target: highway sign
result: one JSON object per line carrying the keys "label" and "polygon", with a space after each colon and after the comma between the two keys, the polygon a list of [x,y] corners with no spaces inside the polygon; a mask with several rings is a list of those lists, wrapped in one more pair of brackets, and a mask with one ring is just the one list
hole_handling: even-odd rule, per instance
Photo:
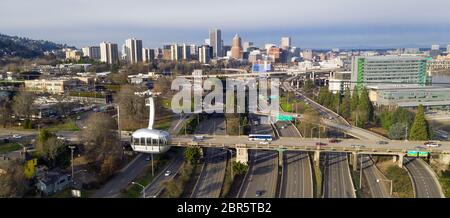
{"label": "highway sign", "polygon": [[293,120],[293,116],[289,115],[278,115],[277,117],[277,121],[291,121]]}
{"label": "highway sign", "polygon": [[407,156],[412,157],[417,157],[419,152],[417,151],[407,151]]}
{"label": "highway sign", "polygon": [[419,151],[418,154],[419,157],[428,157],[429,156],[429,152],[423,151]]}

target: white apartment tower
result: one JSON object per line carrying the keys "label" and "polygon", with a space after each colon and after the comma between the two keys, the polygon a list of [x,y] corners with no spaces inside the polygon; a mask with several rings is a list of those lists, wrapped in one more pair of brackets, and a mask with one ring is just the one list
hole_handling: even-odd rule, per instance
{"label": "white apartment tower", "polygon": [[117,64],[119,61],[118,47],[117,44],[108,42],[104,42],[100,43],[100,51],[101,61],[110,64]]}
{"label": "white apartment tower", "polygon": [[142,56],[143,58],[142,51],[142,40],[134,39],[136,38],[130,38],[132,39],[127,39],[125,42],[125,52],[127,61],[132,64],[142,62]]}

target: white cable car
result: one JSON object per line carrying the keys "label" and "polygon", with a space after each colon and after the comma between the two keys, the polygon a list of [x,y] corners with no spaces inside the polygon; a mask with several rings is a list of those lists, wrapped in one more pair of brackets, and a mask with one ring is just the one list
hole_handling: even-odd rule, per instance
{"label": "white cable car", "polygon": [[150,107],[149,124],[148,128],[139,129],[132,133],[131,142],[131,146],[134,151],[138,152],[154,154],[158,154],[163,153],[169,150],[171,146],[170,141],[171,143],[171,138],[169,133],[165,131],[153,129],[154,117],[155,112],[154,101],[153,97],[149,97],[147,102],[146,100],[146,105]]}

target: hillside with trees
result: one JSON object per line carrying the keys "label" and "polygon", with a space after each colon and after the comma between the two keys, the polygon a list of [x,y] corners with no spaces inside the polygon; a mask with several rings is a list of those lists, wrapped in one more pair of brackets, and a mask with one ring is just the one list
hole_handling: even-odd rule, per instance
{"label": "hillside with trees", "polygon": [[44,52],[48,51],[57,50],[67,47],[67,45],[57,44],[49,41],[43,40],[35,40],[23,37],[14,36],[10,36],[2,34],[0,34],[0,57],[16,57],[29,58],[33,58],[41,56]]}

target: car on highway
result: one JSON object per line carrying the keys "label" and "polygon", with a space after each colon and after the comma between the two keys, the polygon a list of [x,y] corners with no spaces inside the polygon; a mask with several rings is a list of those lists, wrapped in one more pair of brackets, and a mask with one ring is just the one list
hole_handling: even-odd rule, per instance
{"label": "car on highway", "polygon": [[167,170],[164,175],[166,176],[166,177],[171,175],[171,171],[169,170]]}
{"label": "car on highway", "polygon": [[423,144],[426,145],[428,147],[438,147],[441,145],[439,143],[435,142],[427,142]]}
{"label": "car on highway", "polygon": [[81,120],[81,117],[79,116],[77,116],[76,120]]}
{"label": "car on highway", "polygon": [[356,148],[362,148],[366,146],[362,145],[351,145],[351,147]]}
{"label": "car on highway", "polygon": [[377,144],[382,145],[389,144],[389,142],[385,141],[378,141]]}
{"label": "car on highway", "polygon": [[204,140],[204,136],[202,135],[197,135],[199,136],[194,136],[193,139],[193,141],[203,141]]}
{"label": "car on highway", "polygon": [[267,145],[271,143],[268,141],[263,141],[259,142],[259,144],[262,144]]}
{"label": "car on highway", "polygon": [[65,137],[61,135],[60,135],[56,137],[58,138],[56,139],[61,140],[65,140]]}
{"label": "car on highway", "polygon": [[261,190],[257,190],[259,191],[256,191],[255,195],[256,197],[260,197],[260,196],[264,195],[265,191]]}
{"label": "car on highway", "polygon": [[328,144],[326,143],[320,142],[316,142],[316,146],[325,146]]}
{"label": "car on highway", "polygon": [[145,158],[146,161],[150,161],[151,159],[150,155],[146,156],[146,160]]}
{"label": "car on highway", "polygon": [[22,137],[22,136],[18,134],[14,134],[13,136],[12,134],[12,138],[17,139],[21,139]]}
{"label": "car on highway", "polygon": [[329,143],[338,143],[341,141],[335,138],[333,138],[329,140]]}

